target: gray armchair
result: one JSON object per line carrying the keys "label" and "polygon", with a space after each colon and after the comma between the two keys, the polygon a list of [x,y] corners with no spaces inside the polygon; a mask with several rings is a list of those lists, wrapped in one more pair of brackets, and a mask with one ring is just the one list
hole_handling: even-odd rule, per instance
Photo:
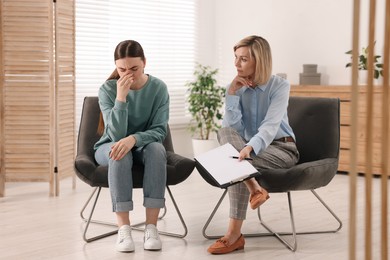
{"label": "gray armchair", "polygon": [[[108,167],[98,165],[94,158],[94,145],[100,137],[97,133],[97,127],[99,120],[100,110],[97,97],[85,97],[82,112],[79,130],[77,152],[74,165],[77,176],[86,183],[95,188],[80,212],[82,220],[86,222],[83,237],[86,242],[90,242],[98,239],[112,235],[117,233],[117,229],[111,232],[105,233],[91,238],[87,238],[87,233],[90,223],[102,224],[116,226],[116,224],[93,220],[92,217],[101,189],[108,187]],[[170,186],[178,184],[187,179],[192,172],[195,166],[194,160],[187,158],[175,153],[173,149],[171,134],[168,125],[168,134],[163,143],[167,152],[167,190],[183,226],[184,232],[180,234],[165,232],[160,232],[160,234],[178,237],[185,237],[187,233],[187,227],[170,189]],[[133,167],[133,182],[134,188],[142,188],[143,176],[143,166],[135,164]],[[89,217],[84,217],[84,212],[95,194],[95,197]],[[140,223],[132,226],[133,229],[143,230],[137,226],[139,226],[145,223]],[[164,208],[163,214],[160,219],[164,217],[166,212],[166,208]]]}
{"label": "gray armchair", "polygon": [[[336,232],[341,229],[342,225],[341,221],[329,207],[325,203],[315,191],[315,189],[328,185],[337,172],[339,154],[340,132],[340,104],[339,99],[309,97],[290,97],[288,111],[290,124],[293,129],[296,136],[297,147],[300,153],[300,159],[298,164],[288,169],[261,170],[260,175],[257,179],[261,186],[268,190],[271,193],[287,193],[291,225],[292,231],[286,232],[277,232],[264,222],[258,208],[258,216],[260,223],[268,232],[252,234],[246,234],[246,236],[274,236],[291,250],[296,252],[297,246],[296,234],[310,234]],[[334,229],[297,232],[295,226],[291,196],[291,191],[310,190],[335,219],[338,224]],[[207,238],[218,238],[221,236],[209,235],[206,233],[209,225],[225,196],[227,192],[226,188],[206,223],[203,229],[203,235]],[[196,166],[198,171],[205,180],[211,185],[216,186],[202,170],[197,164]],[[291,235],[293,239],[292,244],[282,237],[286,235]]]}

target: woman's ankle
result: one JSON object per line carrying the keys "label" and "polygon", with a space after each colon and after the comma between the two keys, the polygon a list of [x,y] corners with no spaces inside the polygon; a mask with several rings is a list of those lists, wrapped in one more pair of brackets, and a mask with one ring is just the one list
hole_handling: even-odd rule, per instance
{"label": "woman's ankle", "polygon": [[230,245],[231,244],[237,241],[240,237],[242,235],[241,232],[229,232],[225,234],[223,238],[224,238],[229,241]]}
{"label": "woman's ankle", "polygon": [[261,191],[262,189],[262,188],[255,178],[250,178],[252,179],[249,179],[244,182],[248,189],[251,194],[256,193],[256,191]]}

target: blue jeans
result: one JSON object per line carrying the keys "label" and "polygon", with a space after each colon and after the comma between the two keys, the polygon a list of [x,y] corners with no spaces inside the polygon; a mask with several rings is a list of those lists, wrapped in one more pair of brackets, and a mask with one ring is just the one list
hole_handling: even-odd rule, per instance
{"label": "blue jeans", "polygon": [[163,208],[165,204],[166,168],[167,159],[166,158],[166,151],[164,147],[161,143],[154,142],[142,147],[132,150],[128,153],[120,160],[113,160],[108,157],[113,143],[107,143],[100,146],[95,153],[95,159],[99,164],[104,166],[108,165],[108,179],[112,202],[114,212],[127,212],[133,210],[132,192],[133,188],[132,167],[134,163],[144,165],[143,191],[144,197],[144,207],[149,208]]}

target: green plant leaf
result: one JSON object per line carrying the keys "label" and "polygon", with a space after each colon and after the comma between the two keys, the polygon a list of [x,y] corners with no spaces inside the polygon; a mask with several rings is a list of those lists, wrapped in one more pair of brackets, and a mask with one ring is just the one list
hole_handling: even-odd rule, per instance
{"label": "green plant leaf", "polygon": [[189,128],[193,135],[197,135],[200,139],[209,139],[210,133],[215,132],[220,128],[219,121],[222,117],[221,111],[223,104],[225,93],[225,89],[217,84],[216,76],[218,72],[218,69],[212,69],[211,67],[198,64],[195,69],[194,73],[195,79],[187,83],[188,91],[188,95],[187,100],[189,105],[188,110],[192,117],[191,124]]}
{"label": "green plant leaf", "polygon": [[[361,50],[361,52],[358,57],[358,69],[361,70],[367,70],[368,68],[368,56],[369,48],[364,46]],[[378,80],[379,76],[383,76],[383,64],[378,61],[382,57],[379,55],[374,55],[373,59],[374,71],[374,78]],[[345,54],[351,55],[351,59],[353,58],[352,55],[352,50],[345,52]],[[345,67],[352,67],[352,62],[350,62],[345,65]],[[376,41],[372,42],[375,46]]]}

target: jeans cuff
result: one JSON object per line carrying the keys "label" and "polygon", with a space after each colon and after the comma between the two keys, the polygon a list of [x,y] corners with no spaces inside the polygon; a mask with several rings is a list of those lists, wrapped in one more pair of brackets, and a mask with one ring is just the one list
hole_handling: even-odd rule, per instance
{"label": "jeans cuff", "polygon": [[149,198],[145,197],[144,200],[144,204],[143,204],[145,208],[163,208],[165,205],[165,200],[164,198],[162,199]]}
{"label": "jeans cuff", "polygon": [[113,211],[116,212],[128,212],[133,210],[133,203],[132,201],[128,201],[126,202],[117,202],[114,206]]}

